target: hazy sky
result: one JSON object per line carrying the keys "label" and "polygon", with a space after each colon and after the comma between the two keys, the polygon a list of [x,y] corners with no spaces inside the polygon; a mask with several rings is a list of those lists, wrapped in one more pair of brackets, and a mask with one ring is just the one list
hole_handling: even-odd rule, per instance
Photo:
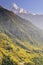
{"label": "hazy sky", "polygon": [[15,3],[19,6],[25,9],[33,12],[34,13],[36,13],[43,14],[43,0],[0,0],[0,5],[5,6],[3,7],[10,8],[13,4],[14,3]]}

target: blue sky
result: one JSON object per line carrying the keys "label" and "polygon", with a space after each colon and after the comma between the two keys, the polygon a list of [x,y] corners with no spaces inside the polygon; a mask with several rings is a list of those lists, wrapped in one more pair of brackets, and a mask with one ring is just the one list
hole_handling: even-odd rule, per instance
{"label": "blue sky", "polygon": [[43,14],[43,0],[0,0],[0,5],[4,6],[2,7],[10,8],[13,4],[14,3],[15,3],[19,6],[23,8],[32,12],[35,13]]}

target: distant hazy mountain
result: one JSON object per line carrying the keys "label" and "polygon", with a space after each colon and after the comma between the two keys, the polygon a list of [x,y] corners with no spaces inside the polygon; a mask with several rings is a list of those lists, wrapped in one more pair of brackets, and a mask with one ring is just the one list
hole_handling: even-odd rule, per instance
{"label": "distant hazy mountain", "polygon": [[0,8],[0,56],[1,62],[0,60],[0,65],[43,65],[43,32],[35,26],[28,20],[26,20],[18,16],[12,12],[5,9],[1,7]]}
{"label": "distant hazy mountain", "polygon": [[36,14],[29,11],[24,10],[26,9],[21,8],[16,4],[14,3],[12,7],[12,11],[21,17],[27,20],[29,20],[35,25],[41,29],[43,29],[43,15],[39,14]]}
{"label": "distant hazy mountain", "polygon": [[35,14],[37,15],[29,14],[18,14],[19,16],[27,20],[30,20],[34,25],[43,30],[43,15]]}

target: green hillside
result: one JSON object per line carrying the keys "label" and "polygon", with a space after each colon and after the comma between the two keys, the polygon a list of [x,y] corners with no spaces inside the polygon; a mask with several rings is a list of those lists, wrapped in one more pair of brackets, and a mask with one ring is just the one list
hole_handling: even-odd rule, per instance
{"label": "green hillside", "polygon": [[[25,65],[41,65],[39,64],[43,65],[43,52],[42,48],[36,48],[35,46],[35,48],[29,44],[29,49],[28,47],[29,50],[24,49],[19,46],[15,43],[18,43],[14,40],[16,42],[11,41],[13,40],[11,39],[6,35],[4,33],[0,33],[0,60],[1,58],[0,64],[3,65],[22,65],[20,64]],[[20,43],[21,43],[21,42],[17,42]],[[25,44],[26,43],[24,43],[24,44]],[[23,44],[23,43],[22,43],[22,44]]]}
{"label": "green hillside", "polygon": [[23,19],[18,16],[10,11],[7,10],[1,7],[0,8],[0,65],[43,65],[43,32],[32,24],[31,22]]}

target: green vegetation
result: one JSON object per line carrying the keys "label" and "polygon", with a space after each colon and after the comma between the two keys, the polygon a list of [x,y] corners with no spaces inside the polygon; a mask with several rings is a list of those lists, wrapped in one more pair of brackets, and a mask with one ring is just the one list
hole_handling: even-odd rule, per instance
{"label": "green vegetation", "polygon": [[[8,36],[3,33],[0,33],[0,60],[1,58],[0,64],[3,65],[22,65],[20,64],[25,65],[41,65],[39,64],[43,65],[43,54],[41,50],[43,49],[41,48],[37,48],[32,46],[32,48],[30,44],[28,45],[31,47],[27,48],[31,50],[29,50],[25,49],[17,45],[15,41],[14,43],[13,40],[8,37]],[[40,50],[37,54],[36,50]],[[23,42],[18,42],[21,43],[23,44]],[[34,52],[33,50],[34,47]]]}
{"label": "green vegetation", "polygon": [[2,63],[2,65],[14,65],[12,61],[11,61],[9,57],[4,57]]}

